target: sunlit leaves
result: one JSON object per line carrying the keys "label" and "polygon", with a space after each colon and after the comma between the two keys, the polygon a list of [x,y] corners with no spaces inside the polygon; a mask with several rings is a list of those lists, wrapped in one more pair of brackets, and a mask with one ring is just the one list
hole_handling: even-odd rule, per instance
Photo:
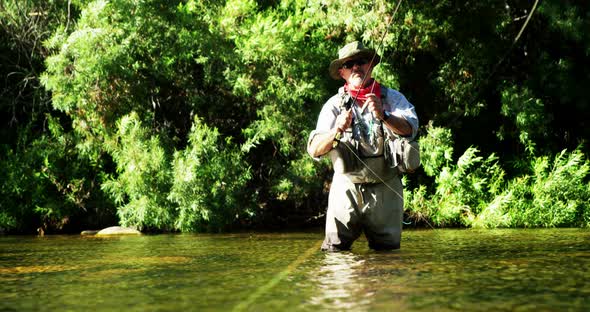
{"label": "sunlit leaves", "polygon": [[[51,51],[42,83],[51,94],[51,105],[63,119],[39,120],[11,145],[3,148],[3,171],[10,181],[1,192],[14,203],[30,192],[36,200],[23,200],[32,214],[58,216],[62,212],[56,203],[66,201],[73,206],[89,201],[84,196],[99,184],[112,200],[94,206],[117,204],[122,222],[140,227],[186,231],[223,228],[233,222],[243,222],[255,213],[251,194],[263,194],[259,207],[272,200],[296,207],[315,200],[323,180],[330,181],[326,162],[315,163],[304,153],[307,136],[314,126],[320,106],[342,85],[327,76],[328,65],[343,44],[356,39],[377,50],[383,59],[374,74],[384,85],[398,89],[416,106],[422,125],[434,120],[421,138],[423,172],[407,178],[423,184],[408,192],[408,203],[415,215],[429,216],[438,224],[521,226],[562,224],[590,214],[578,204],[577,194],[584,194],[583,162],[559,163],[558,167],[581,175],[542,175],[551,171],[540,158],[575,145],[587,138],[586,119],[588,74],[580,64],[587,63],[589,49],[583,4],[542,2],[517,46],[512,43],[528,12],[530,3],[436,1],[431,3],[405,1],[392,21],[396,1],[306,0],[262,1],[169,1],[82,0],[42,2],[55,22],[41,32],[9,33],[7,47],[28,47],[33,34],[44,40],[45,46],[19,55],[24,59]],[[14,29],[16,17],[31,21],[41,15],[14,14],[15,2],[9,2],[0,15],[12,18],[2,29]],[[534,222],[534,214],[546,214],[553,196],[564,215]],[[20,100],[17,87],[3,102],[14,104]],[[14,224],[10,216],[0,215],[0,222]],[[26,74],[19,87],[37,78]],[[66,4],[78,13],[65,16]],[[90,165],[77,167],[62,165],[70,162]],[[555,185],[566,178],[582,186],[566,183]],[[11,68],[4,76],[16,77]],[[503,167],[512,175],[506,179]],[[22,2],[26,8],[35,1]],[[40,135],[30,129],[42,128]]]}
{"label": "sunlit leaves", "polygon": [[421,157],[421,163],[426,174],[430,176],[434,176],[438,174],[445,165],[452,161],[453,147],[453,143],[451,131],[449,129],[440,127],[434,127],[431,122],[427,128],[427,134],[420,139]]}
{"label": "sunlit leaves", "polygon": [[159,137],[150,135],[149,131],[138,118],[137,114],[131,114],[122,118],[117,124],[117,143],[109,147],[116,163],[118,175],[102,185],[103,190],[110,194],[119,206],[118,213],[123,225],[136,227],[140,229],[158,229],[169,230],[173,229],[174,217],[173,207],[167,202],[166,196],[171,186],[171,178],[170,161]]}
{"label": "sunlit leaves", "polygon": [[209,127],[200,118],[195,118],[189,138],[189,146],[183,151],[178,151],[174,154],[173,169],[173,185],[167,199],[176,204],[178,216],[175,222],[175,228],[185,231],[222,230],[241,218],[246,219],[250,217],[253,212],[248,202],[239,201],[245,194],[244,188],[251,176],[249,167],[244,162],[239,151],[234,148],[229,140],[224,142],[218,131]]}
{"label": "sunlit leaves", "polygon": [[545,112],[544,106],[541,100],[533,97],[529,89],[525,88],[524,89],[512,86],[502,92],[502,114],[510,119],[515,127],[516,133],[511,133],[509,127],[503,125],[500,129],[499,136],[504,137],[508,135],[517,135],[524,146],[534,152],[535,143],[547,138],[546,129],[551,120],[551,116]]}

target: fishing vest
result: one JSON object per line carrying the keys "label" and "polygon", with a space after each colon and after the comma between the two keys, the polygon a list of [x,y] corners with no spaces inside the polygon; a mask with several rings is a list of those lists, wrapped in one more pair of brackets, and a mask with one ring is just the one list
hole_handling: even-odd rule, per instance
{"label": "fishing vest", "polygon": [[[341,88],[339,90],[340,102],[339,112],[353,107],[353,121],[350,127],[343,133],[339,144],[329,154],[335,173],[343,175],[354,183],[380,183],[394,177],[401,172],[412,172],[420,166],[419,144],[399,136],[383,126],[382,122],[376,119],[369,113],[364,114],[358,107],[352,103],[354,99]],[[381,98],[383,105],[390,105],[386,101],[388,91],[386,87],[381,86]]]}
{"label": "fishing vest", "polygon": [[[335,174],[342,174],[354,183],[380,183],[384,180],[392,179],[397,173],[395,169],[390,167],[384,155],[386,133],[381,122],[373,118],[370,113],[364,113],[353,103],[354,99],[341,87],[338,93],[340,97],[340,104],[339,111],[346,110],[352,107],[353,111],[353,120],[351,126],[343,132],[340,142],[329,154],[331,160],[334,168]],[[387,89],[381,85],[382,102],[384,102],[387,93]]]}

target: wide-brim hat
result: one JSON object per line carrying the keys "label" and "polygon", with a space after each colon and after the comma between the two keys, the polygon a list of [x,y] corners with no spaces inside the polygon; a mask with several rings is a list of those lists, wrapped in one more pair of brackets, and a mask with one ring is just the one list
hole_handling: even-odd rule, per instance
{"label": "wide-brim hat", "polygon": [[365,48],[361,41],[355,41],[346,45],[338,51],[338,58],[332,61],[329,68],[329,72],[331,77],[336,80],[341,79],[339,72],[339,70],[345,62],[352,59],[365,58],[369,61],[373,60],[372,66],[377,65],[380,61],[380,57],[373,49]]}

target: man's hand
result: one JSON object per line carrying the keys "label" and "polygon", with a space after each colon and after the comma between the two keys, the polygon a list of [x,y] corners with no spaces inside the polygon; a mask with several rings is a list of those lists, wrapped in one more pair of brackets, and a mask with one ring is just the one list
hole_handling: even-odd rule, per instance
{"label": "man's hand", "polygon": [[336,131],[342,133],[347,129],[350,127],[352,120],[352,109],[349,109],[345,111],[342,111],[340,115],[338,115],[336,119],[335,124]]}
{"label": "man's hand", "polygon": [[351,126],[353,114],[352,113],[352,109],[348,109],[350,110],[342,111],[336,118],[334,127],[330,131],[315,135],[312,139],[308,146],[308,153],[313,157],[319,157],[327,153],[334,148],[334,140],[339,137],[338,133],[342,133]]}
{"label": "man's hand", "polygon": [[381,99],[377,97],[374,93],[369,93],[371,94],[367,94],[367,98],[364,104],[366,106],[368,106],[368,109],[376,119],[381,120],[385,117],[382,104]]}
{"label": "man's hand", "polygon": [[373,115],[375,119],[382,120],[384,125],[396,133],[403,136],[408,136],[412,134],[412,129],[409,123],[405,119],[391,115],[390,116],[391,118],[384,120],[385,116],[381,100],[376,95],[371,93],[372,94],[367,94],[367,99],[364,105],[369,107],[368,109]]}

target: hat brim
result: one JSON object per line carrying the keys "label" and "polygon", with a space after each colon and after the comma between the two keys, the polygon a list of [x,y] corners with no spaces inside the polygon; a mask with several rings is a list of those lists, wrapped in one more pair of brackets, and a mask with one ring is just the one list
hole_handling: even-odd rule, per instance
{"label": "hat brim", "polygon": [[333,60],[330,64],[329,69],[329,74],[333,79],[338,80],[342,78],[340,75],[339,70],[345,62],[349,60],[361,58],[365,58],[369,61],[373,60],[372,66],[376,66],[380,61],[380,55],[376,54],[374,50],[370,49],[365,49],[361,50],[358,50],[352,53],[351,55],[344,58],[340,59]]}

